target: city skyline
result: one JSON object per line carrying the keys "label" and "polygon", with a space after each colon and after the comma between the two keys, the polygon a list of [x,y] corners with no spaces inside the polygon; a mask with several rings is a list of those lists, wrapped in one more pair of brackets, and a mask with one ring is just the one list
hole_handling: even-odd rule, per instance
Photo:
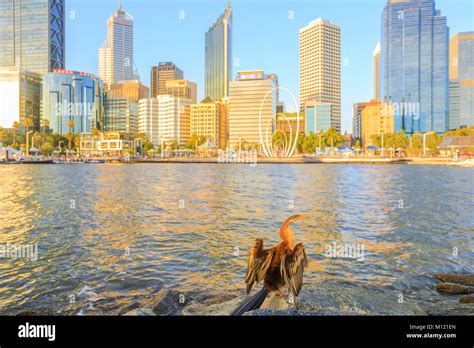
{"label": "city skyline", "polygon": [[[317,6],[318,1],[312,3],[302,2],[289,5],[278,2],[268,10],[275,14],[275,19],[280,25],[274,28],[272,19],[260,20],[259,30],[253,30],[245,23],[252,23],[257,16],[250,9],[255,8],[255,11],[268,7],[268,1],[263,1],[253,4],[244,1],[232,3],[233,11],[234,59],[232,81],[236,76],[238,70],[261,69],[279,74],[280,86],[290,89],[298,98],[298,31],[309,22],[319,17],[329,20],[340,26],[342,33],[342,132],[351,131],[352,115],[352,103],[364,100],[370,100],[372,95],[372,65],[371,58],[374,46],[380,39],[380,18],[385,1],[367,1],[364,5],[364,11],[353,4],[345,1],[335,1],[336,6],[330,8]],[[135,18],[135,60],[142,83],[149,84],[147,77],[151,67],[161,61],[172,61],[186,72],[186,78],[198,84],[198,100],[204,99],[204,34],[225,8],[226,2],[173,3],[165,2],[145,2],[139,7],[135,1],[126,1],[121,5]],[[84,33],[96,28],[101,31],[99,36],[105,35],[105,20],[118,5],[116,1],[106,1],[95,6],[90,16],[101,19],[101,23],[87,21],[87,28],[82,24],[85,19],[82,15],[89,4],[72,0],[66,3],[68,50],[67,56],[68,68],[97,74],[97,47],[89,47],[96,38],[87,37],[87,47],[82,46]],[[451,38],[456,32],[473,30],[469,26],[469,11],[465,11],[468,1],[451,1],[448,6],[446,0],[438,0],[437,6],[447,18]],[[149,35],[150,23],[157,23],[156,28],[162,28],[173,33],[170,38],[165,35]],[[359,16],[360,20],[373,28],[369,31],[365,25],[355,28],[353,18],[348,18],[349,12],[353,15]],[[146,16],[154,7],[161,10],[155,15],[164,21],[152,21]],[[291,107],[291,98],[283,93],[281,99],[286,102],[286,108]],[[364,40],[350,40],[364,30]],[[170,40],[175,40],[181,44],[169,45]],[[81,52],[80,58],[74,54],[79,48]],[[260,46],[260,50],[251,52],[255,46]],[[275,35],[267,35],[270,28]],[[265,41],[259,39],[265,36]]]}

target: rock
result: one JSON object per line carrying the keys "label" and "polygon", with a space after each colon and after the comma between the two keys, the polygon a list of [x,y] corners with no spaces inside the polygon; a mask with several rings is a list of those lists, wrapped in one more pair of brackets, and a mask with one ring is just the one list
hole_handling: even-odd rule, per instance
{"label": "rock", "polygon": [[184,303],[180,303],[180,296],[184,295],[179,291],[168,289],[161,289],[147,304],[142,307],[151,308],[156,315],[160,315],[164,316],[169,315],[179,315],[181,310],[184,306]]}
{"label": "rock", "polygon": [[428,311],[429,316],[430,315],[441,316],[456,316],[462,315],[473,316],[474,314],[474,307],[470,304],[462,304],[456,303],[458,304],[451,305],[443,304],[442,308],[433,308],[433,310]]}
{"label": "rock", "polygon": [[473,286],[474,286],[474,275],[472,274],[448,274],[439,273],[433,275],[438,279],[443,282],[452,283],[456,283],[464,285]]}
{"label": "rock", "polygon": [[474,296],[470,295],[464,295],[466,296],[462,296],[459,300],[459,302],[464,304],[465,303],[474,303]]}
{"label": "rock", "polygon": [[242,302],[242,298],[235,298],[231,300],[221,303],[210,305],[199,303],[194,303],[187,306],[182,310],[181,315],[216,315],[220,316],[224,315],[228,315]]}
{"label": "rock", "polygon": [[439,292],[449,294],[468,294],[474,292],[474,288],[452,283],[441,283],[436,285],[436,290]]}
{"label": "rock", "polygon": [[298,311],[295,309],[280,310],[262,309],[259,309],[255,310],[244,313],[244,316],[308,316],[321,315],[323,314],[306,311]]}
{"label": "rock", "polygon": [[124,314],[124,316],[156,316],[156,315],[151,309],[147,308],[139,308],[132,310]]}

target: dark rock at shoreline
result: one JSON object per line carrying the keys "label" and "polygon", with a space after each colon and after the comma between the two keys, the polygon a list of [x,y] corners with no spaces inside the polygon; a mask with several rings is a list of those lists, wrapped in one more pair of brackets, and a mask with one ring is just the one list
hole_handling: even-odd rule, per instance
{"label": "dark rock at shoreline", "polygon": [[459,300],[459,302],[464,304],[467,303],[474,303],[474,296],[470,295],[464,295],[466,296],[462,296]]}
{"label": "dark rock at shoreline", "polygon": [[156,315],[151,309],[147,308],[139,308],[132,310],[124,314],[124,316],[156,316]]}
{"label": "dark rock at shoreline", "polygon": [[149,301],[142,307],[147,308],[151,308],[153,312],[157,315],[165,316],[168,315],[179,315],[181,310],[185,303],[181,301],[185,295],[179,291],[168,289],[162,289]]}
{"label": "dark rock at shoreline", "polygon": [[454,283],[471,286],[474,286],[474,275],[472,274],[452,274],[436,273],[438,274],[434,274],[434,277],[443,282],[450,283]]}
{"label": "dark rock at shoreline", "polygon": [[474,307],[470,304],[461,304],[457,303],[455,304],[451,304],[447,305],[445,304],[441,306],[430,309],[427,310],[428,315],[445,316],[453,316],[451,315],[460,316],[474,316]]}
{"label": "dark rock at shoreline", "polygon": [[474,288],[465,286],[459,284],[451,283],[440,283],[436,285],[436,290],[439,292],[447,294],[468,294],[474,292]]}

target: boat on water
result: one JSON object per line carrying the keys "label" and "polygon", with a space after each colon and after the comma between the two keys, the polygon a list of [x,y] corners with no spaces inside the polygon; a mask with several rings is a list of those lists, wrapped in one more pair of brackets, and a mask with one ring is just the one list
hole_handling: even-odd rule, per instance
{"label": "boat on water", "polygon": [[54,164],[54,161],[51,159],[32,160],[25,159],[25,160],[18,161],[23,164]]}
{"label": "boat on water", "polygon": [[89,164],[94,164],[105,163],[105,160],[103,159],[88,159],[84,160],[84,163]]}
{"label": "boat on water", "polygon": [[54,164],[83,164],[84,162],[79,160],[73,159],[55,159],[53,160]]}

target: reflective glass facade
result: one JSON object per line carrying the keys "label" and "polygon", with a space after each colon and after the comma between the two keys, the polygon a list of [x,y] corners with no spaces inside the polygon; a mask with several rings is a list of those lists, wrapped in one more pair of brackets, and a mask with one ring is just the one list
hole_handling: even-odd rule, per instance
{"label": "reflective glass facade", "polygon": [[441,133],[447,130],[448,118],[448,75],[449,29],[446,24],[446,17],[441,16],[440,11],[435,9],[435,2],[431,0],[389,0],[385,5],[382,16],[382,62],[383,82],[382,96],[392,101],[395,105],[395,131],[399,131],[403,128],[409,133],[416,131],[423,132],[434,131]]}
{"label": "reflective glass facade", "polygon": [[321,131],[327,131],[331,126],[335,128],[335,124],[332,120],[334,111],[333,105],[329,103],[313,103],[310,101],[308,101],[305,110],[305,128],[307,136],[311,132],[315,134]]}
{"label": "reflective glass facade", "polygon": [[[70,132],[77,134],[85,132],[91,132],[93,128],[101,129],[103,116],[104,88],[103,82],[94,76],[89,74],[70,71],[53,72],[46,75],[43,79],[43,117],[49,121],[49,126],[52,131],[59,134],[64,135]],[[74,122],[74,127],[70,130],[68,124],[69,120]]]}
{"label": "reflective glass facade", "polygon": [[474,32],[463,32],[455,35],[450,41],[450,78],[454,99],[450,100],[449,128],[452,129],[474,125]]}
{"label": "reflective glass facade", "polygon": [[64,0],[0,0],[0,66],[18,66],[43,75],[56,68],[64,68],[65,60]]}
{"label": "reflective glass facade", "polygon": [[131,103],[127,97],[110,97],[105,99],[104,116],[104,131],[108,132],[111,131],[116,131],[124,133],[133,134],[138,131],[138,103]]}
{"label": "reflective glass facade", "polygon": [[205,96],[210,98],[214,101],[218,101],[229,95],[229,84],[232,78],[232,9],[229,4],[226,10],[212,26],[205,35]]}

